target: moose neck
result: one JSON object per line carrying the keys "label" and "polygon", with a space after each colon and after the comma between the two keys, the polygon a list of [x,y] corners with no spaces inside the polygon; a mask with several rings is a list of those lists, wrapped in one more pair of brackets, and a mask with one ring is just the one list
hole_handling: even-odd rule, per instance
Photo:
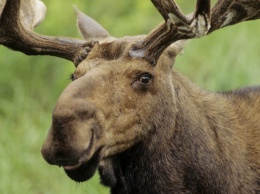
{"label": "moose neck", "polygon": [[[164,114],[161,121],[155,126],[154,133],[144,140],[130,149],[114,157],[111,163],[110,169],[104,173],[113,178],[112,184],[109,180],[108,186],[112,186],[112,194],[121,193],[183,193],[187,191],[187,184],[195,188],[188,188],[193,193],[202,193],[205,191],[204,184],[208,187],[222,184],[223,180],[218,180],[216,172],[212,169],[206,169],[210,172],[198,171],[198,170],[213,162],[219,158],[219,152],[221,152],[221,145],[218,145],[218,131],[222,129],[217,124],[226,121],[225,115],[218,114],[218,120],[211,115],[216,115],[216,106],[220,103],[229,103],[222,97],[217,95],[213,95],[195,86],[189,81],[177,73],[173,72],[174,95],[175,115],[170,115]],[[211,185],[203,181],[214,177],[215,182]],[[229,170],[229,166],[221,163],[217,164],[223,169]],[[100,175],[105,179],[104,174],[103,168]],[[199,155],[206,152],[208,156]],[[224,187],[220,193],[227,191]],[[217,105],[219,98],[223,98]],[[212,129],[208,133],[205,131]],[[198,185],[194,185],[197,180]],[[214,145],[210,145],[212,141]]]}

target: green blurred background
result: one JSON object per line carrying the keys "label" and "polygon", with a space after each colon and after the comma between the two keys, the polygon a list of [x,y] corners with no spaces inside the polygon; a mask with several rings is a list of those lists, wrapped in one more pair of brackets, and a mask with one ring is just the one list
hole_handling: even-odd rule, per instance
{"label": "green blurred background", "polygon": [[[46,56],[26,56],[20,53],[11,51],[0,45],[0,194],[7,194],[82,194],[110,193],[108,189],[99,185],[98,174],[88,182],[79,184],[72,181],[67,177],[61,168],[48,165],[41,156],[40,149],[51,122],[51,112],[60,93],[70,81],[69,76],[74,70],[73,64],[65,60]],[[259,51],[260,45],[259,35],[260,31],[260,21],[253,21],[226,28],[200,39],[190,41],[185,50],[184,54],[177,59],[175,67],[200,86],[211,91],[222,91],[250,85],[260,85],[260,77]],[[76,4],[83,11],[97,20],[114,36],[119,37],[127,35],[146,34],[159,23],[163,20],[148,0],[54,0],[43,0],[48,8],[46,19],[35,31],[50,35],[60,36],[80,37],[76,27],[75,15],[71,5]],[[185,0],[178,0],[179,4],[185,13],[189,13],[193,11],[195,1]]]}

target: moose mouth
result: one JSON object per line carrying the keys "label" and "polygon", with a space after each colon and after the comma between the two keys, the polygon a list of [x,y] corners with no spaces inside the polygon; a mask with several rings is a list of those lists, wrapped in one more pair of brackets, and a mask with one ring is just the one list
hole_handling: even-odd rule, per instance
{"label": "moose mouth", "polygon": [[[92,130],[92,134],[88,149],[84,152],[82,156],[80,157],[79,162],[73,165],[63,166],[63,168],[68,176],[73,180],[77,182],[83,182],[91,178],[94,174],[99,164],[101,152],[101,148],[96,150],[93,155],[91,153],[94,148],[95,140],[95,136],[93,131]],[[89,156],[89,155],[92,155],[90,159]]]}
{"label": "moose mouth", "polygon": [[84,163],[80,163],[70,166],[63,166],[64,169],[67,175],[73,180],[77,182],[82,182],[86,181],[92,177],[95,173],[99,165],[101,148],[94,153],[94,155],[88,161]]}

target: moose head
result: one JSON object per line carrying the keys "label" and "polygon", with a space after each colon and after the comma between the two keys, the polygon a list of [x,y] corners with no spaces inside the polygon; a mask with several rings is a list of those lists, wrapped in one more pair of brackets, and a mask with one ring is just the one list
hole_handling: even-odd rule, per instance
{"label": "moose head", "polygon": [[[98,168],[102,175],[109,173],[109,185],[114,184],[113,179],[115,170],[112,164],[113,158],[141,144],[149,150],[163,150],[170,153],[168,144],[175,133],[176,127],[180,123],[179,114],[185,104],[186,96],[196,93],[197,97],[202,95],[196,87],[173,69],[173,63],[176,56],[181,53],[187,39],[199,38],[223,27],[241,22],[260,18],[260,1],[224,0],[219,0],[211,9],[210,0],[197,0],[196,8],[193,14],[185,16],[173,0],[151,0],[165,20],[149,34],[130,37],[114,38],[97,22],[77,10],[78,24],[81,33],[85,40],[81,40],[64,37],[51,37],[35,33],[31,30],[43,20],[46,10],[44,4],[38,0],[7,0],[0,3],[0,43],[14,50],[20,51],[29,55],[50,55],[64,58],[73,62],[76,68],[72,76],[72,81],[65,89],[60,96],[52,114],[52,123],[41,151],[45,160],[50,164],[63,167],[69,177],[79,182],[89,180]],[[199,122],[196,113],[185,112],[187,117]],[[190,104],[189,107],[196,106]]]}

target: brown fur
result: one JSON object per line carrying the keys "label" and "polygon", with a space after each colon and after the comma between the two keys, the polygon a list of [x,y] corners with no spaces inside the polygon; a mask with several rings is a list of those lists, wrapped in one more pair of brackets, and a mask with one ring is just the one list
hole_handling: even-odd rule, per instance
{"label": "brown fur", "polygon": [[[74,74],[75,79],[63,92],[53,112],[53,124],[42,150],[43,156],[49,163],[64,166],[67,174],[76,181],[84,181],[90,178],[98,167],[103,184],[110,186],[112,193],[215,193],[259,193],[260,171],[260,96],[260,88],[250,88],[224,93],[210,93],[199,88],[184,77],[172,69],[172,62],[175,56],[174,49],[168,49],[163,54],[155,67],[141,59],[128,57],[128,50],[131,44],[126,39],[95,45],[87,59],[78,66]],[[150,73],[153,77],[151,83],[144,86],[138,79],[144,73]]]}

